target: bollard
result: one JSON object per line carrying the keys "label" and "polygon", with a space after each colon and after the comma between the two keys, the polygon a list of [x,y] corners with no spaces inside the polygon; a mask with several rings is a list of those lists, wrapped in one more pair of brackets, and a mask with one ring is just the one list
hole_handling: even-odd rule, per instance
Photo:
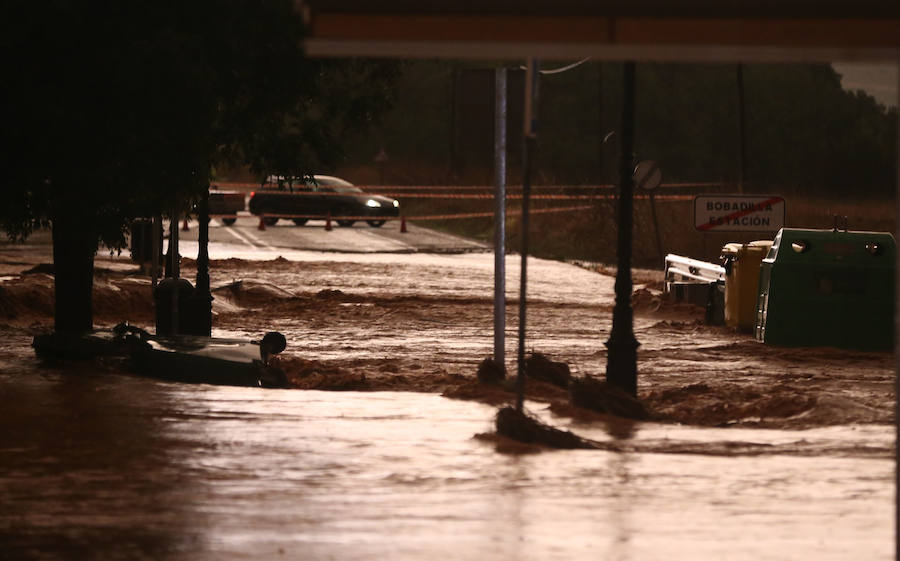
{"label": "bollard", "polygon": [[262,231],[266,231],[265,219],[264,215],[260,215],[260,220],[258,226],[258,230]]}
{"label": "bollard", "polygon": [[325,228],[326,231],[332,231],[331,215],[330,212],[327,216]]}
{"label": "bollard", "polygon": [[401,233],[407,233],[407,228],[405,216],[401,216],[400,234]]}
{"label": "bollard", "polygon": [[188,219],[186,218],[184,218],[182,227],[182,231],[189,231]]}

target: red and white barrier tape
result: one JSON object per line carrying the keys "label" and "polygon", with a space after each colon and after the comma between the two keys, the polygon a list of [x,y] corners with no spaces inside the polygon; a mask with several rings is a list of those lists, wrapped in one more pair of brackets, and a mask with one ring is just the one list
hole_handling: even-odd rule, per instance
{"label": "red and white barrier tape", "polygon": [[[369,193],[409,191],[483,191],[492,192],[496,187],[488,185],[473,186],[469,185],[461,186],[419,185],[359,185],[360,188]],[[605,184],[599,185],[538,185],[532,186],[532,190],[546,190],[550,189],[563,190],[581,189],[586,190],[607,190],[614,189],[617,185]],[[672,188],[721,187],[734,186],[734,183],[720,182],[679,182],[677,183],[664,183],[659,186],[661,189]],[[211,184],[212,188],[231,189],[263,189],[265,186],[258,183],[246,182],[216,181]],[[506,191],[521,190],[522,185],[508,185]]]}
{"label": "red and white barrier tape", "polygon": [[[367,221],[394,221],[398,220],[415,221],[421,221],[489,217],[494,216],[494,211],[478,212],[408,216],[387,217],[375,216],[338,216],[303,214],[267,213],[255,215],[262,219],[273,218],[319,220],[325,220],[330,219],[336,221],[340,220]],[[530,214],[539,214],[559,212],[567,212],[585,210],[592,208],[589,204],[579,206],[539,208],[530,210]],[[521,209],[507,209],[507,215],[521,215]]]}

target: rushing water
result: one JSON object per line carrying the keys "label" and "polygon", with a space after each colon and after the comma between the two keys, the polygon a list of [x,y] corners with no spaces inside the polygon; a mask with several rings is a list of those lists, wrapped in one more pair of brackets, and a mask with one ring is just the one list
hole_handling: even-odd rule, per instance
{"label": "rushing water", "polygon": [[802,431],[708,429],[648,424],[611,427],[570,425],[548,415],[546,419],[593,439],[621,442],[623,451],[551,451],[518,455],[497,452],[493,443],[473,436],[492,430],[493,407],[417,393],[350,393],[255,389],[171,384],[94,369],[60,371],[26,359],[0,369],[3,411],[0,447],[0,559],[299,559],[644,560],[891,559],[893,554],[893,430],[883,426],[848,426]]}
{"label": "rushing water", "polygon": [[[35,360],[23,330],[0,330],[0,508],[0,559],[302,560],[672,560],[888,560],[894,555],[894,428],[887,425],[844,425],[808,430],[718,429],[656,424],[580,424],[554,417],[533,402],[528,406],[550,423],[611,444],[618,451],[547,451],[529,454],[504,453],[490,440],[475,437],[493,430],[494,407],[422,393],[367,393],[253,389],[162,383],[95,366],[48,367]],[[304,266],[289,269],[290,278],[264,278],[288,290],[329,288],[385,294],[491,294],[491,256],[404,256],[418,271],[394,281],[391,272],[372,273],[397,256],[303,256]],[[293,325],[283,317],[290,336],[317,358],[349,354],[345,340],[366,341],[386,357],[397,351],[389,345],[438,347],[441,359],[485,356],[490,329],[468,337],[439,324],[419,333],[417,326],[378,335],[385,325],[364,321],[355,333],[344,326]],[[546,302],[610,303],[612,281],[575,270],[560,271],[536,259],[530,289]],[[664,374],[701,369],[696,357],[673,354],[698,336],[689,329],[650,333],[652,324],[637,322],[645,352],[663,356],[654,366]],[[555,349],[600,344],[605,319],[541,337],[560,337]],[[352,277],[345,268],[322,279],[334,265],[315,270],[315,259],[352,260],[373,266]],[[707,333],[706,345],[720,343]]]}

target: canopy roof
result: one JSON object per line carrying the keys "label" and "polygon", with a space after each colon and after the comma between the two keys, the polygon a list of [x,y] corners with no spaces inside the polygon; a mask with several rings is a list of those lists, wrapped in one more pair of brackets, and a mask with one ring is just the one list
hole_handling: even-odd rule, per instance
{"label": "canopy roof", "polygon": [[900,3],[881,0],[754,0],[750,1],[706,0],[592,0],[483,0],[476,6],[442,0],[305,0],[303,7],[311,32],[306,44],[310,55],[482,58],[578,58],[588,56],[604,59],[703,61],[847,60],[900,60]]}

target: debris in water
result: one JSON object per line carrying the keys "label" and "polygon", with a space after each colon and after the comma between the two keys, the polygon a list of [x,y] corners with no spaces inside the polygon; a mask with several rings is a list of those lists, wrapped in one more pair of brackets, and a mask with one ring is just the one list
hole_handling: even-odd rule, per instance
{"label": "debris in water", "polygon": [[546,450],[546,448],[534,443],[525,443],[500,435],[495,432],[489,433],[479,433],[474,436],[475,439],[494,444],[495,451],[502,454],[518,455],[531,454],[536,454]]}
{"label": "debris in water", "polygon": [[545,381],[560,387],[564,388],[568,387],[572,377],[568,364],[561,362],[552,361],[545,356],[539,353],[532,353],[532,355],[525,360],[525,372],[526,376],[539,380]]}
{"label": "debris in water", "polygon": [[470,400],[497,406],[512,403],[515,398],[514,394],[510,388],[505,387],[505,384],[487,384],[479,382],[467,381],[460,384],[452,386],[443,391],[442,396],[453,399]]}
{"label": "debris in water", "polygon": [[509,406],[499,410],[496,417],[496,429],[498,434],[525,443],[535,443],[554,448],[565,449],[596,449],[600,448],[597,444],[582,438],[570,432],[549,426],[513,407]]}
{"label": "debris in water", "polygon": [[38,274],[42,274],[55,275],[55,267],[53,263],[42,263],[22,272],[22,275]]}
{"label": "debris in water", "polygon": [[476,375],[479,382],[483,384],[500,384],[506,377],[506,372],[505,368],[490,357],[487,357],[479,364]]}
{"label": "debris in water", "polygon": [[340,367],[313,360],[307,360],[296,357],[279,355],[273,358],[272,363],[276,365],[286,373],[290,387],[298,389],[307,389],[339,391],[357,391],[371,389],[364,373],[350,372]]}
{"label": "debris in water", "polygon": [[573,379],[570,388],[571,398],[573,405],[616,416],[630,419],[645,420],[650,417],[645,407],[640,401],[623,390],[605,381],[601,381],[591,377],[585,377],[578,379]]}
{"label": "debris in water", "polygon": [[324,300],[343,300],[346,296],[344,292],[340,290],[336,289],[323,289],[316,293],[315,296],[317,299]]}

